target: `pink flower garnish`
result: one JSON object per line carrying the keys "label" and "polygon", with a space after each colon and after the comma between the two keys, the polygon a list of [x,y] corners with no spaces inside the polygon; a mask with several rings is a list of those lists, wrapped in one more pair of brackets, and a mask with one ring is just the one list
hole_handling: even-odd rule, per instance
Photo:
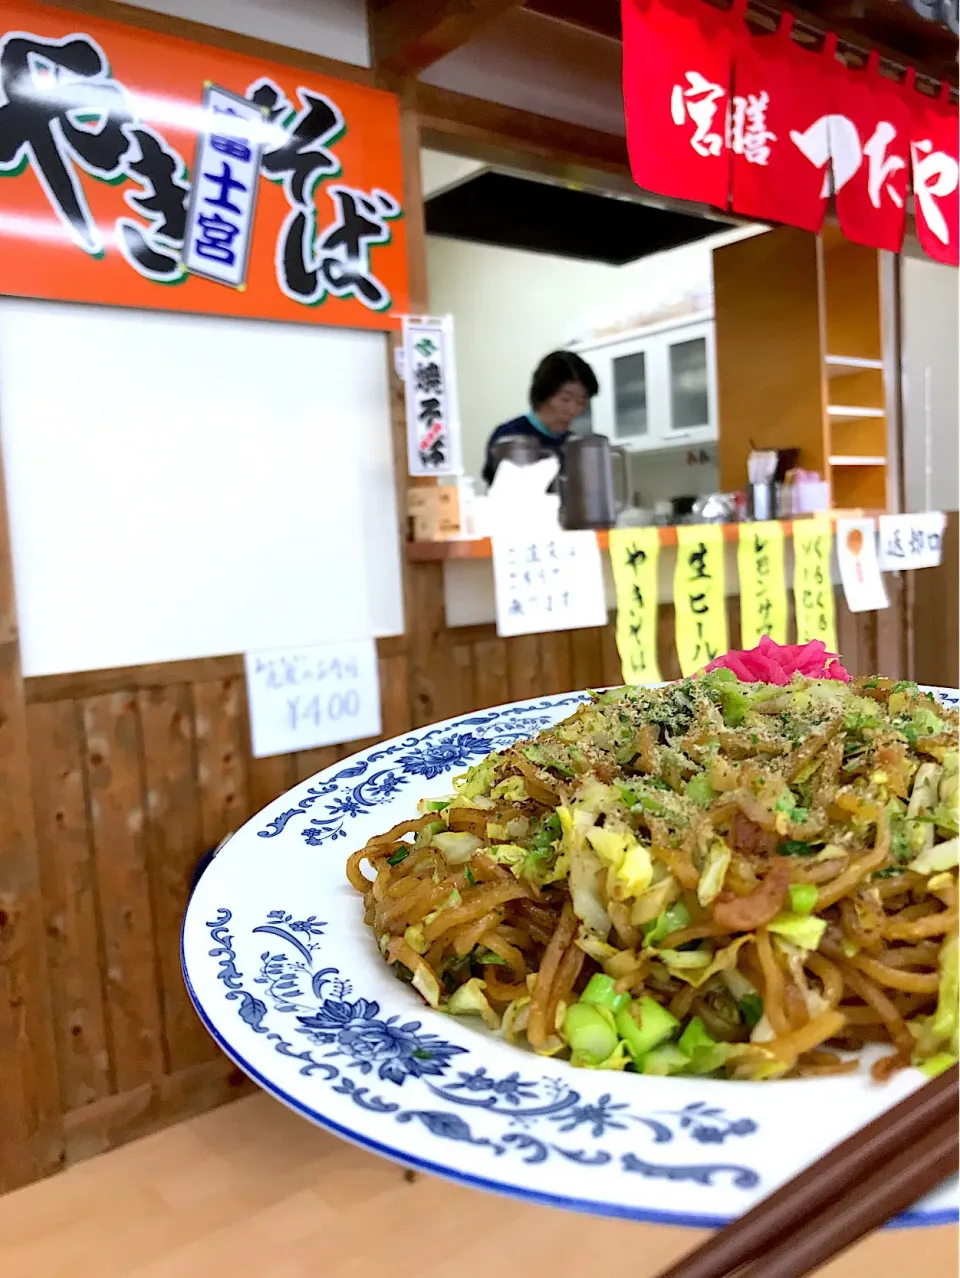
{"label": "pink flower garnish", "polygon": [[775,685],[788,685],[797,674],[814,679],[829,679],[849,683],[850,676],[836,654],[827,652],[825,645],[820,639],[802,645],[779,645],[765,635],[757,647],[751,650],[730,652],[714,660],[704,669],[708,672],[720,668],[731,670],[741,682],[762,682]]}

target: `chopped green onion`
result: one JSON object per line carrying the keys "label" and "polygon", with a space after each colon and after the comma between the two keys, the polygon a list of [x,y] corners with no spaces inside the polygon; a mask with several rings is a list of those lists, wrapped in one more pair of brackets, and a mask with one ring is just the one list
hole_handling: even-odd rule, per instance
{"label": "chopped green onion", "polygon": [[795,807],[797,800],[793,792],[788,788],[783,791],[778,800],[776,806],[776,811],[781,812],[791,812]]}
{"label": "chopped green onion", "polygon": [[442,811],[450,806],[450,800],[446,799],[440,800],[430,801],[427,808],[431,811]]}
{"label": "chopped green onion", "polygon": [[474,886],[476,883],[476,879],[469,865],[465,867],[464,874],[465,880],[470,886]]}
{"label": "chopped green onion", "polygon": [[610,1016],[600,1008],[579,1000],[567,1008],[563,1019],[562,1034],[572,1052],[583,1060],[598,1064],[610,1057],[618,1046],[618,1037]]}
{"label": "chopped green onion", "polygon": [[816,849],[814,844],[808,842],[797,840],[787,840],[780,843],[778,849],[779,855],[789,857],[796,856],[805,857],[815,855]]}
{"label": "chopped green onion", "polygon": [[662,912],[647,929],[644,933],[644,944],[649,947],[654,946],[673,933],[687,927],[691,921],[689,912],[683,901],[678,901]]}
{"label": "chopped green onion", "polygon": [[626,1044],[632,1056],[637,1060],[673,1036],[679,1025],[678,1019],[650,997],[644,996],[616,1014],[616,1029]]}
{"label": "chopped green onion", "polygon": [[630,993],[618,993],[615,988],[616,984],[615,979],[604,973],[597,973],[591,978],[580,997],[580,1001],[606,1009],[615,1014],[630,1003]]}
{"label": "chopped green onion", "polygon": [[701,806],[709,806],[716,797],[716,792],[710,783],[705,773],[699,773],[690,778],[685,787],[685,796]]}
{"label": "chopped green onion", "polygon": [[757,994],[749,994],[738,1001],[737,1007],[742,1019],[751,1030],[759,1023],[764,1013],[763,999]]}
{"label": "chopped green onion", "polygon": [[688,1058],[692,1058],[697,1049],[707,1047],[715,1047],[717,1041],[709,1034],[700,1018],[693,1016],[678,1041],[677,1046]]}
{"label": "chopped green onion", "polygon": [[789,888],[790,905],[793,912],[802,915],[808,915],[812,913],[816,905],[818,897],[818,890],[814,884],[791,884]]}
{"label": "chopped green onion", "polygon": [[413,848],[405,847],[399,850],[387,859],[387,863],[391,866],[397,866],[409,856]]}

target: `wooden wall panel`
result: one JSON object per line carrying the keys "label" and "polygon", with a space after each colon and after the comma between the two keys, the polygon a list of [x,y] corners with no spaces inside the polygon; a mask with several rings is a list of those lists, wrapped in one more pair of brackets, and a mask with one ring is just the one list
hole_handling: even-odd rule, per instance
{"label": "wooden wall panel", "polygon": [[507,664],[508,668],[507,693],[507,700],[524,700],[536,697],[542,692],[542,678],[540,650],[540,636],[535,634],[513,637],[507,641]]}
{"label": "wooden wall panel", "polygon": [[541,670],[542,684],[541,691],[546,694],[562,693],[572,690],[572,661],[570,633],[563,631],[541,635]]}
{"label": "wooden wall panel", "polygon": [[494,637],[476,642],[474,646],[474,668],[476,708],[488,708],[499,704],[509,699],[507,688],[507,663],[506,642],[494,635]]}
{"label": "wooden wall panel", "polygon": [[99,894],[107,1012],[113,1077],[117,1091],[127,1091],[166,1073],[159,980],[148,857],[141,724],[136,694],[119,692],[83,701],[84,755],[90,810],[90,827]]}
{"label": "wooden wall panel", "polygon": [[198,783],[193,689],[187,684],[141,690],[138,699],[142,727],[146,792],[146,823],[150,879],[157,943],[157,965],[165,1050],[165,1072],[176,1072],[214,1058],[218,1052],[193,1011],[180,970],[179,932],[197,862],[205,850]]}
{"label": "wooden wall panel", "polygon": [[84,1106],[112,1092],[113,1082],[107,1031],[99,910],[83,771],[81,726],[76,702],[32,705],[27,713],[33,778],[33,799],[40,863],[40,874],[60,1101],[64,1112]]}
{"label": "wooden wall panel", "polygon": [[242,825],[251,813],[247,779],[247,762],[249,751],[246,726],[245,687],[243,678],[215,680],[195,685],[194,692],[196,722],[197,768],[200,796],[201,831],[204,844],[211,849]]}

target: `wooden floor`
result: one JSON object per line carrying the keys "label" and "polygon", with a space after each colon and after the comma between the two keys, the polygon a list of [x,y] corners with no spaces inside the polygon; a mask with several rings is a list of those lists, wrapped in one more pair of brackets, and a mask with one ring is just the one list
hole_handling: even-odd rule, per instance
{"label": "wooden floor", "polygon": [[[0,1275],[4,1278],[336,1278],[581,1278],[647,1278],[695,1242],[696,1233],[589,1218],[520,1204],[423,1177],[410,1184],[401,1169],[324,1134],[259,1094],[77,1166],[56,1177],[0,1199]],[[957,1278],[957,1235],[955,1229],[879,1233],[821,1272],[827,1278]]]}

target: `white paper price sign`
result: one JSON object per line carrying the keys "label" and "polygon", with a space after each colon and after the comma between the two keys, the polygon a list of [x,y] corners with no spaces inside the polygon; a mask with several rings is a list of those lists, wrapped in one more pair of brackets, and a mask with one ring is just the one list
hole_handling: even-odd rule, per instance
{"label": "white paper price sign", "polygon": [[381,731],[379,675],[375,639],[247,654],[245,658],[253,756],[258,758],[379,736]]}
{"label": "white paper price sign", "polygon": [[561,630],[603,626],[607,621],[602,565],[597,539],[593,532],[518,533],[514,535],[502,535],[493,538],[493,560],[498,634],[505,637]]}
{"label": "white paper price sign", "polygon": [[942,512],[935,511],[915,514],[881,516],[879,520],[880,538],[880,568],[884,571],[910,570],[939,566],[941,561],[943,537],[946,520]]}
{"label": "white paper price sign", "polygon": [[838,520],[836,527],[836,543],[841,579],[848,609],[853,613],[885,609],[890,605],[878,564],[875,527],[872,519],[860,520]]}

